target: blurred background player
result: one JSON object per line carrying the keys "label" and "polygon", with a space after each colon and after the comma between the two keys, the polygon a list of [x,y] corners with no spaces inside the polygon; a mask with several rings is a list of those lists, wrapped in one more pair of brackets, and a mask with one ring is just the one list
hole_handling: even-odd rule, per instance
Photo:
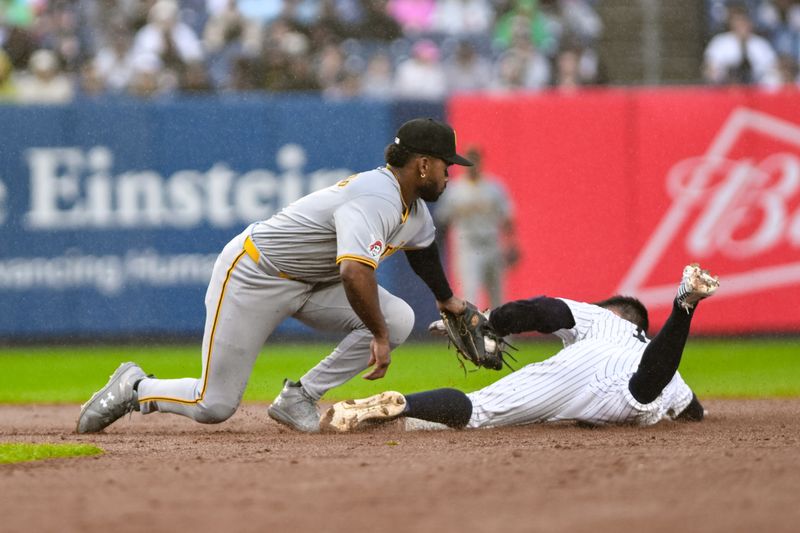
{"label": "blurred background player", "polygon": [[357,429],[363,421],[387,419],[402,415],[416,420],[407,429],[477,428],[570,420],[596,425],[617,424],[652,425],[666,418],[699,421],[704,417],[703,407],[677,371],[689,333],[691,321],[699,301],[714,294],[720,284],[716,278],[695,264],[684,268],[670,316],[651,342],[645,335],[649,325],[647,309],[636,298],[618,296],[593,304],[543,296],[508,303],[492,310],[488,320],[500,336],[531,331],[555,334],[563,341],[565,348],[545,361],[528,365],[475,392],[467,394],[455,389],[446,388],[406,395],[391,391],[361,400],[338,402],[326,412],[320,424],[325,428],[343,432]]}
{"label": "blurred background player", "polygon": [[459,180],[453,182],[439,200],[434,215],[443,232],[452,230],[451,250],[450,259],[454,260],[462,292],[466,300],[476,303],[482,308],[488,306],[480,300],[480,293],[484,290],[489,307],[497,307],[503,300],[504,274],[507,268],[516,264],[520,256],[514,229],[512,205],[504,186],[492,176],[483,172],[482,153],[479,147],[472,147],[467,152],[467,156],[473,163]]}

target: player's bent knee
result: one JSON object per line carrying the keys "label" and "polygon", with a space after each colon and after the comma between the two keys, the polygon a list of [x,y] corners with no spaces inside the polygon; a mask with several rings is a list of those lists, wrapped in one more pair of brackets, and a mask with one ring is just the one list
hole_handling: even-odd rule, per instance
{"label": "player's bent knee", "polygon": [[230,418],[236,411],[239,405],[231,405],[230,403],[222,402],[214,402],[201,405],[201,408],[194,418],[198,422],[206,424],[214,424],[223,422]]}
{"label": "player's bent knee", "polygon": [[413,329],[415,318],[414,312],[410,305],[403,300],[397,299],[385,313],[385,317],[389,333],[390,344],[397,346],[403,343],[408,337]]}

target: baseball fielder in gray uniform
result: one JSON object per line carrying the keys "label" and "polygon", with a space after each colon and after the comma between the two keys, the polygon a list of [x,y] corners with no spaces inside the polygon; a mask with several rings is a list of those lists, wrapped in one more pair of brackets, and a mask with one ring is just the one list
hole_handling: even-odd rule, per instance
{"label": "baseball fielder in gray uniform", "polygon": [[645,335],[649,325],[646,307],[633,297],[618,296],[593,304],[543,296],[506,303],[490,311],[489,322],[499,335],[532,331],[555,334],[564,342],[564,349],[547,360],[525,366],[481,390],[467,394],[454,389],[440,389],[406,395],[390,391],[365,399],[336,403],[323,417],[323,427],[337,431],[351,431],[367,420],[406,416],[408,429],[476,428],[569,420],[595,425],[614,424],[652,425],[666,418],[699,421],[704,417],[704,408],[677,371],[688,336],[691,321],[699,301],[714,294],[719,284],[717,279],[694,264],[684,269],[671,314],[652,342]]}
{"label": "baseball fielder in gray uniform", "polygon": [[437,200],[446,186],[450,164],[470,166],[471,162],[456,153],[455,133],[449,125],[430,119],[414,119],[402,125],[385,153],[387,166],[356,174],[298,200],[269,219],[252,224],[227,244],[216,261],[205,299],[206,319],[202,349],[202,372],[200,378],[158,379],[148,376],[136,363],[123,363],[110,378],[109,382],[83,405],[77,423],[78,433],[98,432],[131,410],[176,413],[203,423],[220,423],[237,410],[257,356],[269,336],[282,321],[291,316],[316,329],[343,332],[347,335],[329,355],[296,382],[288,380],[268,411],[271,418],[302,432],[319,432],[319,416],[316,403],[328,390],[342,384],[372,366],[365,379],[381,379],[390,365],[390,351],[405,341],[414,324],[414,312],[407,303],[377,285],[375,271],[381,261],[398,250],[404,250],[412,268],[432,290],[439,308],[458,313],[463,311],[466,303],[453,295],[440,262],[433,221],[425,202]]}

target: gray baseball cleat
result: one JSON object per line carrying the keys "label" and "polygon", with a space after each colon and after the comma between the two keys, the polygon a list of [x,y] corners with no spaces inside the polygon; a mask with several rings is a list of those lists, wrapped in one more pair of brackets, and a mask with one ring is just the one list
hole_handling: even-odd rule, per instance
{"label": "gray baseball cleat", "polygon": [[694,308],[697,302],[714,294],[719,286],[719,281],[717,277],[710,274],[708,270],[704,270],[700,268],[699,264],[695,263],[686,266],[683,271],[682,275],[682,279],[677,292],[676,301],[687,313]]}
{"label": "gray baseball cleat", "polygon": [[320,421],[321,428],[327,431],[342,432],[354,431],[360,428],[363,422],[370,420],[390,420],[402,414],[406,405],[406,400],[401,393],[393,391],[387,391],[367,398],[342,401],[335,404],[327,410]]}
{"label": "gray baseball cleat", "polygon": [[77,433],[94,433],[102,430],[126,414],[138,409],[137,394],[132,388],[139,379],[147,377],[144,371],[136,363],[128,362],[120,365],[110,377],[108,383],[91,397],[81,408],[76,429]]}
{"label": "gray baseball cleat", "polygon": [[316,433],[320,432],[319,419],[319,414],[315,400],[309,396],[301,384],[285,379],[282,391],[267,410],[269,416],[274,420],[301,432]]}

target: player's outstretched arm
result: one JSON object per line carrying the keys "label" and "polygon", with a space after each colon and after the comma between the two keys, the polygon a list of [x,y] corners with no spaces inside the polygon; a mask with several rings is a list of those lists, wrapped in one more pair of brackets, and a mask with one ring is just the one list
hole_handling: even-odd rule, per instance
{"label": "player's outstretched arm", "polygon": [[534,298],[509,302],[492,310],[489,317],[490,323],[501,337],[511,334],[529,332],[552,333],[560,329],[569,329],[575,326],[575,320],[569,307],[563,300],[542,296]]}

